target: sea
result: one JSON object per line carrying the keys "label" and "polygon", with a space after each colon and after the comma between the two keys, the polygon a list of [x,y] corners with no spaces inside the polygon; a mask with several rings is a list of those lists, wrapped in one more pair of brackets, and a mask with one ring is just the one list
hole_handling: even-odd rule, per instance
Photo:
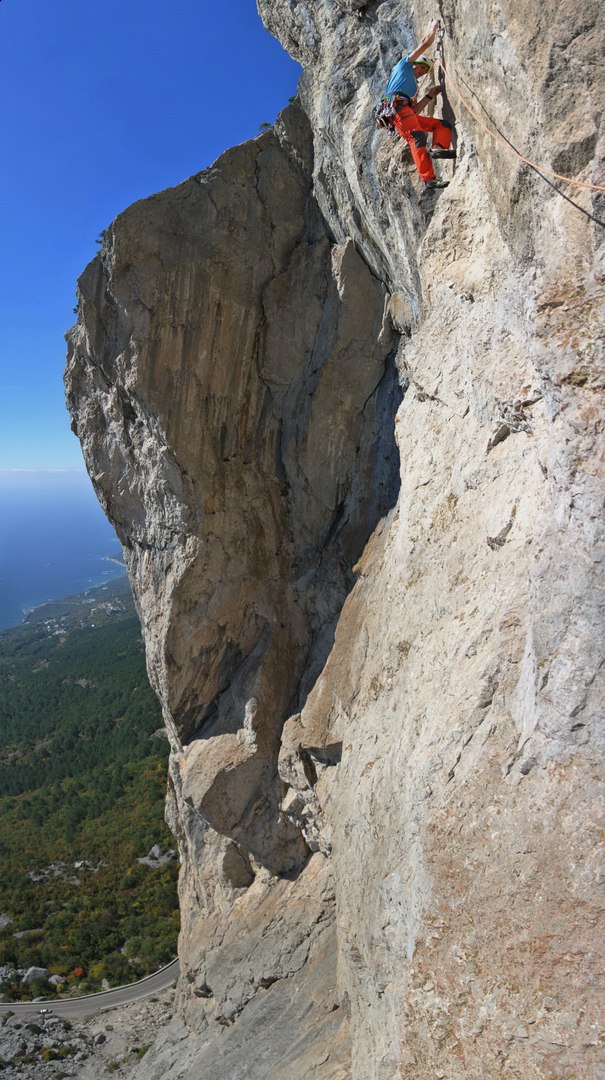
{"label": "sea", "polygon": [[16,626],[35,608],[42,604],[82,592],[125,574],[119,542],[113,529],[102,512],[87,473],[75,471],[0,471],[0,630]]}

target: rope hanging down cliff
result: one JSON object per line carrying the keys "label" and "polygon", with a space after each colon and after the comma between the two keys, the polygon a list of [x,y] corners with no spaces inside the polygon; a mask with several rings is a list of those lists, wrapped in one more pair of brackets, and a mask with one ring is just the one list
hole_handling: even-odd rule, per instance
{"label": "rope hanging down cliff", "polygon": [[[443,30],[440,30],[439,40],[435,53],[435,64],[438,69],[440,82],[445,83],[446,74],[462,104],[486,133],[508,153],[516,157],[530,168],[561,197],[595,223],[605,228],[605,222],[598,218],[574,201],[554,184],[548,177],[552,177],[574,186],[599,192],[605,192],[605,186],[575,179],[556,172],[543,165],[534,162],[522,154],[500,130],[477,95],[460,75],[452,80],[451,69],[446,70],[442,46]],[[495,130],[491,130],[484,122],[465,97],[457,84],[458,78],[475,99]]]}

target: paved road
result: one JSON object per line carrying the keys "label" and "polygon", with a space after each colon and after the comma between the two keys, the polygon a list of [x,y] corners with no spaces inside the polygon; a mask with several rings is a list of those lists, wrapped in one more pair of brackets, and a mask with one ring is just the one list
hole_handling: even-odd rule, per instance
{"label": "paved road", "polygon": [[168,988],[175,983],[179,973],[179,963],[177,959],[159,971],[137,982],[125,986],[75,999],[59,1001],[15,1003],[0,1003],[0,1016],[10,1011],[25,1017],[39,1014],[42,1008],[50,1008],[53,1014],[61,1017],[81,1019],[120,1005],[125,1005],[145,998]]}

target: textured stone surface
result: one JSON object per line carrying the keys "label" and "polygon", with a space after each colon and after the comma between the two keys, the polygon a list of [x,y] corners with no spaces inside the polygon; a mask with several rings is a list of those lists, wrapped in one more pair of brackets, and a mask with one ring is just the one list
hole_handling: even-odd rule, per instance
{"label": "textured stone surface", "polygon": [[[309,131],[302,112],[290,107],[277,130],[226,154],[214,168],[125,212],[108,231],[103,251],[80,281],[80,320],[71,337],[68,382],[73,415],[98,492],[122,539],[146,636],[149,674],[161,698],[172,743],[170,819],[183,857],[182,905],[193,917],[185,920],[181,948],[186,970],[198,971],[210,937],[219,937],[221,965],[243,933],[229,913],[244,891],[255,897],[250,935],[261,933],[271,909],[250,887],[260,873],[295,876],[309,860],[310,849],[294,815],[281,806],[287,788],[278,771],[281,731],[293,708],[301,706],[330,648],[335,620],[353,580],[351,568],[376,523],[396,498],[398,465],[392,418],[400,400],[386,292],[350,241],[335,245],[311,195]],[[192,999],[191,1024],[221,1034],[260,989],[296,975],[303,964],[284,969],[279,932],[260,976],[240,977],[237,991],[219,993],[215,975],[204,1011],[206,976],[183,984],[183,1000]],[[307,870],[286,894],[294,912],[299,891],[308,896]]]}
{"label": "textured stone surface", "polygon": [[[602,1077],[602,948],[603,558],[604,231],[493,141],[461,101],[474,92],[508,138],[534,160],[584,180],[603,183],[603,24],[597,2],[442,8],[459,156],[447,191],[426,199],[404,146],[372,128],[371,107],[394,60],[421,36],[432,10],[353,0],[259,0],[263,20],[304,67],[300,107],[286,109],[275,130],[224,155],[210,170],[125,212],[108,231],[104,249],[80,281],[80,317],[70,339],[67,394],[92,477],[123,542],[145,633],[150,674],[163,704],[173,748],[168,813],[182,856],[179,1021],[146,1056],[140,1076],[267,1080],[395,1080]],[[585,187],[568,192],[587,213],[605,218],[605,199]]]}

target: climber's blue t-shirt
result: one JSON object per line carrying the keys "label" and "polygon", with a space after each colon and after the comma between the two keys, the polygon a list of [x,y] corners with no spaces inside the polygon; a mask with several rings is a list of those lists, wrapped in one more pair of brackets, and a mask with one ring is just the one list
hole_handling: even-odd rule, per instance
{"label": "climber's blue t-shirt", "polygon": [[402,94],[411,99],[415,97],[418,87],[412,64],[406,55],[393,68],[386,87],[385,95]]}

